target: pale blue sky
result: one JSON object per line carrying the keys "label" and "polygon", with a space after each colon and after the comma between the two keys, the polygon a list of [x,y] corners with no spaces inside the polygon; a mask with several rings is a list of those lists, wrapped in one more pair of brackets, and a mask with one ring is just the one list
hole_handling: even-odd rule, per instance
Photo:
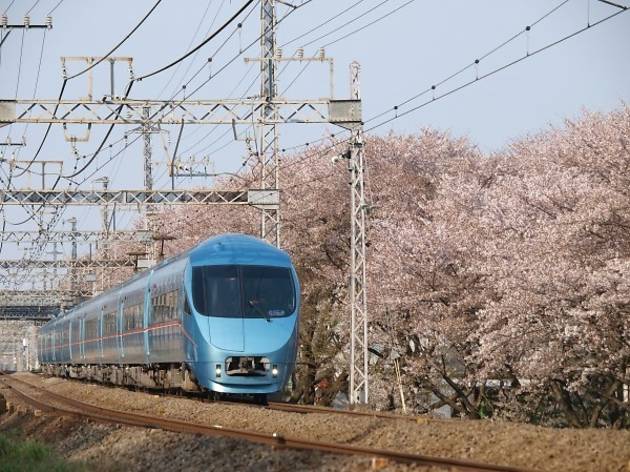
{"label": "pale blue sky", "polygon": [[[377,133],[411,133],[425,126],[450,130],[455,136],[467,136],[484,151],[498,150],[511,140],[578,116],[582,109],[608,111],[630,100],[630,13],[624,13],[601,25],[495,75],[379,129]],[[335,60],[337,98],[348,94],[348,65],[352,60],[360,61],[364,116],[369,117],[432,85],[481,56],[562,2],[547,0],[415,0],[376,24],[325,49]],[[60,56],[103,55],[131,29],[153,4],[154,0],[111,0],[105,1],[65,0],[53,14],[54,28],[47,32],[37,94],[38,98],[56,98],[61,84]],[[242,4],[239,0],[185,1],[163,0],[152,16],[114,55],[133,56],[136,75],[152,71],[177,57],[228,18]],[[531,30],[479,65],[480,75],[570,33],[615,12],[616,8],[594,0],[571,0]],[[43,34],[40,29],[25,32],[14,31],[2,47],[0,67],[0,97],[15,98],[17,76],[20,69],[18,97],[31,98],[33,91]],[[340,18],[284,48],[285,55],[376,6],[374,10],[352,24],[307,46],[304,54],[315,55],[319,47],[407,3],[408,0],[364,0]],[[243,144],[231,142],[231,132],[217,140],[225,130],[218,129],[196,145],[208,130],[189,126],[179,148],[202,154],[213,153],[218,170],[237,170],[245,151]],[[355,3],[357,0],[314,0],[280,24],[278,36],[282,44]],[[90,180],[107,173],[119,188],[140,188],[142,184],[142,151],[140,142]],[[241,96],[257,72],[239,60],[194,96],[207,99],[225,97],[249,70],[236,95]],[[292,97],[317,97],[327,94],[327,68],[313,63],[286,93]],[[213,72],[259,33],[258,8],[243,24],[242,35],[235,35],[213,59]],[[10,135],[13,142],[26,135],[28,146],[20,150],[20,159],[32,157],[46,127],[32,124],[24,134],[24,124],[0,129],[0,142]],[[325,128],[310,125],[286,127],[282,132],[282,144],[286,147],[320,138]],[[64,142],[62,129],[54,129],[40,158],[69,160],[70,146]],[[168,71],[134,86],[132,98],[155,97],[164,87],[173,72]],[[10,23],[19,22],[36,0],[15,0],[6,13]],[[31,13],[32,23],[40,23],[59,0],[39,0]],[[226,33],[204,48],[189,68],[188,76],[198,69],[227,35]],[[72,209],[65,216],[78,215],[86,227],[97,228],[96,210]],[[107,68],[95,71],[95,96],[107,94]],[[70,83],[64,98],[85,95],[85,76]],[[303,66],[295,63],[280,76],[280,91],[289,85]],[[162,98],[179,87],[190,61],[180,67]],[[79,145],[79,153],[92,152],[102,136],[102,130],[95,130],[89,143]],[[437,94],[475,76],[473,68],[459,78],[437,89]],[[153,148],[156,162],[166,160],[158,137]],[[116,71],[119,79],[117,94],[122,94],[124,67]],[[22,209],[8,211],[9,220],[21,220]],[[118,126],[110,142],[116,142],[126,130]],[[157,163],[153,175],[163,175],[165,166]],[[12,2],[0,0],[0,12]],[[176,133],[164,142],[173,146]],[[110,156],[107,150],[100,158],[101,164]],[[257,55],[257,48],[252,48],[245,56]],[[158,184],[166,188],[168,180],[163,177]],[[1,257],[17,253],[7,248]],[[15,183],[27,186],[28,178]],[[257,82],[248,94],[256,94]],[[22,48],[22,67],[18,68]],[[209,69],[199,75],[205,79]],[[618,1],[630,7],[628,0]]]}

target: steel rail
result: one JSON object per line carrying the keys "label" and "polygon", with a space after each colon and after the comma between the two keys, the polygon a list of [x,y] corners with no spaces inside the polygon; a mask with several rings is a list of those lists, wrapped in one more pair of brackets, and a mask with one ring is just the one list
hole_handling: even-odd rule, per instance
{"label": "steel rail", "polygon": [[[265,404],[259,404],[236,400],[223,399],[221,400],[211,400],[210,402],[218,404],[246,406],[276,411],[305,414],[333,414],[351,416],[360,416],[374,419],[395,420],[409,421],[415,423],[441,422],[449,420],[416,416],[405,416],[393,413],[359,410],[348,410],[322,406],[312,405],[307,405],[285,402],[268,402]],[[176,394],[157,391],[157,395],[176,398],[185,398],[198,401],[207,402],[207,398],[196,392],[192,392],[180,391]],[[65,379],[71,382],[76,381],[82,382],[78,379]],[[122,388],[126,387],[122,385],[113,385],[113,387]],[[145,392],[156,393],[155,391],[147,390]]]}
{"label": "steel rail", "polygon": [[[487,472],[525,472],[525,469],[508,466],[486,464],[463,460],[427,456],[416,454],[337,443],[333,443],[296,438],[276,433],[270,434],[229,428],[218,425],[202,425],[163,417],[151,416],[99,407],[62,396],[14,377],[2,376],[2,382],[24,400],[39,409],[56,413],[60,412],[66,416],[78,416],[104,422],[140,427],[147,427],[175,432],[238,439],[274,447],[315,451],[326,453],[361,456],[417,465],[447,468],[464,471]],[[42,396],[66,406],[53,405],[40,399],[35,398],[16,387],[13,383],[19,383],[37,391]]]}
{"label": "steel rail", "polygon": [[327,414],[335,414],[351,416],[362,416],[376,419],[397,420],[409,421],[417,423],[427,422],[431,419],[415,416],[406,416],[389,413],[354,410],[346,410],[320,406],[310,405],[304,405],[282,402],[268,402],[266,408],[272,410],[308,414],[312,413]]}

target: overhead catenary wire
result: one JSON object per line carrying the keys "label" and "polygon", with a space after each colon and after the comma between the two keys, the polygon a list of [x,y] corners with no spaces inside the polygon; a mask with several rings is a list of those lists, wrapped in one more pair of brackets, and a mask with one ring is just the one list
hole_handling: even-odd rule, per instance
{"label": "overhead catenary wire", "polygon": [[[392,117],[366,129],[366,131],[370,131],[380,127],[388,123],[400,118],[420,109],[437,100],[444,98],[472,85],[484,79],[492,76],[502,71],[528,59],[538,54],[562,43],[623,13],[629,10],[619,10],[619,11],[591,24],[537,49],[527,53],[527,54],[494,69],[450,90],[412,108],[396,114],[396,116]],[[374,117],[365,122],[373,121],[378,117]]]}
{"label": "overhead catenary wire", "polygon": [[325,37],[336,32],[357,21],[372,12],[391,1],[392,0],[382,0],[381,2],[374,6],[370,8],[364,12],[330,31],[314,39],[302,44],[302,47],[306,47],[319,41]]}
{"label": "overhead catenary wire", "polygon": [[[120,41],[101,59],[82,71],[68,78],[64,78],[55,109],[54,114],[57,110],[61,99],[65,90],[68,81],[81,75],[87,72],[108,57],[130,38],[133,33],[145,22],[162,0],[158,0],[153,6],[134,28]],[[36,160],[44,145],[52,127],[52,124],[49,124],[42,140],[34,156],[21,173],[15,177],[18,177],[28,172],[32,164]],[[113,129],[114,125],[112,124],[105,137],[98,148],[96,154],[101,150]],[[45,206],[44,204],[29,218],[20,224],[24,224],[36,217],[38,213],[43,213]],[[61,178],[61,174],[52,185],[53,190],[57,186]],[[54,7],[56,8],[62,3],[61,2]],[[127,93],[132,89],[129,86]],[[121,109],[117,111],[120,113]]]}
{"label": "overhead catenary wire", "polygon": [[[204,152],[219,142],[226,136],[232,132],[231,129],[228,128],[215,139],[207,145],[197,151],[198,152]],[[216,124],[211,130],[189,147],[181,152],[185,153],[191,150],[212,134],[218,127]],[[260,70],[241,95],[241,99],[248,94],[261,76]],[[254,66],[253,62],[247,71],[228,95],[228,97],[232,97],[236,90],[244,80]],[[289,89],[302,74],[311,62],[307,61],[302,69],[293,80],[290,85],[281,92],[283,95]],[[234,140],[230,140],[219,147],[209,152],[208,155],[213,155],[229,146]],[[278,79],[282,76],[291,62],[287,62],[278,73],[276,77]],[[245,132],[240,132],[238,138],[240,139]],[[241,169],[244,168],[242,164]]]}
{"label": "overhead catenary wire", "polygon": [[242,14],[253,2],[259,0],[247,0],[222,26],[192,49],[180,57],[174,60],[170,63],[156,70],[138,77],[133,80],[139,81],[151,77],[167,70],[181,62],[200,49],[222,32]]}
{"label": "overhead catenary wire", "polygon": [[351,36],[360,32],[392,15],[407,6],[414,2],[416,0],[409,0],[395,8],[387,13],[356,29],[336,39],[325,44],[323,47],[326,48]]}
{"label": "overhead catenary wire", "polygon": [[[158,0],[148,11],[138,23],[131,29],[129,33],[112,48],[108,54],[102,57],[100,61],[94,63],[89,67],[70,77],[68,77],[63,80],[57,100],[57,104],[54,109],[53,116],[57,112],[59,105],[64,93],[67,83],[71,80],[85,73],[99,63],[106,59],[129,39],[150,16],[155,10],[162,0]],[[24,171],[16,177],[19,177],[29,170],[31,165],[37,158],[42,150],[52,128],[52,124],[49,124],[37,150]],[[56,8],[62,3],[60,2],[55,8]]]}
{"label": "overhead catenary wire", "polygon": [[[224,143],[215,149],[208,151],[208,149],[216,144],[227,135],[231,133],[231,129],[227,129],[213,141],[199,150],[198,152],[208,152],[208,156],[215,154],[224,149],[234,142],[232,139]],[[280,94],[283,95],[291,88],[308,67],[311,63],[311,61],[306,61],[304,65],[298,73],[290,83]],[[255,84],[260,76],[260,71],[247,88],[244,94],[247,94]],[[282,76],[291,62],[287,62],[283,68],[278,73],[276,77],[278,79]],[[187,151],[198,145],[201,140],[199,140],[192,146],[186,149]],[[244,168],[247,161],[241,165],[237,174]],[[239,139],[243,136],[244,131],[238,134]],[[215,126],[212,131],[216,129]]]}
{"label": "overhead catenary wire", "polygon": [[[33,95],[35,97],[38,86],[45,43],[46,37],[46,30],[44,30],[40,52]],[[23,31],[22,39],[22,43],[20,47],[20,58],[18,70],[18,81],[16,87],[15,97],[17,98],[19,87],[19,79],[22,63],[22,58],[24,35]],[[3,215],[3,221],[2,232],[6,229],[7,220],[3,202],[0,206],[0,211]],[[9,174],[6,182],[7,188],[10,188],[12,183],[14,166],[9,167]],[[0,242],[0,254],[2,252],[4,245],[4,241]],[[24,130],[23,136],[28,128],[28,124],[27,123]],[[28,212],[28,208],[23,205],[21,206]],[[11,125],[8,129],[10,134]],[[19,149],[17,155],[19,156]],[[33,214],[31,213],[31,218]]]}
{"label": "overhead catenary wire", "polygon": [[59,0],[57,4],[47,13],[47,16],[49,16],[53,14],[59,7],[64,1],[65,0]]}
{"label": "overhead catenary wire", "polygon": [[[203,64],[186,82],[181,85],[178,91],[173,93],[171,97],[171,100],[175,99],[180,93],[185,94],[186,89],[190,84],[207,66],[211,66],[212,60],[228,43],[241,28],[240,26],[233,30],[213,52],[210,56],[208,61]],[[256,3],[244,17],[241,21],[242,24],[247,21],[256,8]],[[188,139],[199,131],[199,127],[184,136],[184,139]],[[240,85],[241,82],[245,79],[250,70],[246,71],[238,82],[236,88]],[[218,126],[214,125],[206,134],[205,137],[206,137],[214,132]],[[184,75],[185,77],[193,63],[191,61]],[[232,92],[228,96],[232,96],[233,92]],[[199,52],[197,50],[196,56]]]}
{"label": "overhead catenary wire", "polygon": [[[365,120],[366,124],[393,111],[395,112],[409,103],[435,90],[440,86],[478,65],[484,60],[510,44],[525,33],[531,30],[532,27],[538,24],[572,0],[564,0],[558,4],[524,28],[515,33],[510,37],[464,66],[440,80],[435,82],[430,86],[396,104],[392,107],[388,108]],[[324,141],[329,137],[323,137],[304,144],[296,145],[285,148],[284,151],[294,150]],[[337,134],[348,133],[346,129]]]}
{"label": "overhead catenary wire", "polygon": [[322,22],[303,33],[282,44],[281,47],[283,48],[292,43],[304,37],[322,27],[328,24],[364,2],[366,0],[359,0],[352,4],[348,7]]}
{"label": "overhead catenary wire", "polygon": [[25,13],[25,15],[29,15],[33,10],[39,4],[40,0],[36,0],[32,7]]}
{"label": "overhead catenary wire", "polygon": [[[233,63],[244,53],[254,45],[258,43],[263,34],[268,30],[262,33],[245,47],[241,49],[238,53],[229,60],[211,76],[205,80],[189,94],[189,97],[195,94],[208,83],[213,80],[225,70]],[[299,9],[311,3],[314,0],[305,0],[295,8],[291,10],[276,22],[276,26],[280,24]],[[182,104],[186,99],[178,100],[169,103],[169,107],[176,107]],[[156,111],[148,118],[155,121],[155,117],[163,110],[164,107]],[[112,161],[110,158],[103,166],[103,167]],[[62,178],[68,179],[68,176],[62,176]],[[86,166],[82,169],[85,170]]]}
{"label": "overhead catenary wire", "polygon": [[[505,64],[494,69],[448,91],[438,95],[414,107],[403,112],[398,112],[392,117],[377,123],[372,126],[365,128],[364,132],[368,133],[440,100],[458,92],[517,64],[537,55],[570,39],[612,19],[630,10],[620,10],[600,20],[577,30]],[[287,163],[280,167],[283,170],[306,162],[314,158],[324,155],[328,152],[341,144],[349,142],[349,138],[337,141],[323,149]],[[289,148],[283,149],[285,152],[289,149],[307,148],[312,145],[330,138],[336,139],[339,135],[332,135]],[[363,123],[375,121],[379,117],[386,113],[393,111],[398,111],[396,106],[388,109],[384,112],[378,114]],[[422,94],[416,94],[416,98]],[[432,91],[431,87],[426,90]],[[348,131],[341,131],[344,133]]]}
{"label": "overhead catenary wire", "polygon": [[161,4],[162,0],[157,0],[155,3],[138,23],[112,48],[98,60],[88,66],[79,72],[70,76],[65,80],[71,80],[80,76],[91,70],[102,62],[107,59],[127,41],[142,25],[151,15],[160,4]]}
{"label": "overhead catenary wire", "polygon": [[3,12],[3,15],[6,15],[8,11],[12,6],[15,2],[15,0],[11,0],[11,1],[8,6],[7,6]]}
{"label": "overhead catenary wire", "polygon": [[[136,26],[104,56],[101,60],[71,77],[64,79],[60,91],[54,113],[56,113],[59,106],[59,102],[62,98],[68,81],[85,73],[93,67],[104,60],[114,52],[131,37],[153,12],[162,0],[158,0]],[[15,177],[23,175],[28,171],[39,155],[42,150],[52,128],[52,124],[49,124],[36,152],[22,172]],[[46,205],[42,205],[28,218],[19,224],[25,224],[29,221],[33,220],[40,212],[42,215]],[[105,138],[97,150],[98,153],[108,138],[114,125],[112,125]],[[63,0],[60,0],[53,9],[50,14],[62,4]],[[61,178],[57,178],[52,187],[54,189],[58,184]],[[4,223],[3,229],[7,226]]]}
{"label": "overhead catenary wire", "polygon": [[[125,100],[128,97],[134,83],[156,75],[167,70],[186,58],[195,51],[207,44],[211,40],[213,39],[238,18],[243,11],[252,3],[257,0],[248,0],[244,5],[211,35],[205,40],[200,43],[193,49],[176,60],[161,68],[133,79],[129,82],[124,95]],[[115,125],[112,124],[100,144],[95,153],[81,169],[66,175],[60,175],[55,184],[56,185],[61,178],[67,179],[76,177],[88,168],[103,148]],[[120,105],[116,113],[119,114],[122,110],[123,105]],[[155,112],[150,118],[152,119],[155,115]]]}
{"label": "overhead catenary wire", "polygon": [[[205,34],[206,37],[210,34],[215,23],[225,4],[226,0],[221,0],[219,7],[215,13],[209,26]],[[190,49],[193,45],[200,27],[201,27],[209,9],[211,3],[210,1],[202,19],[199,24],[195,33],[191,39],[187,48],[186,49]],[[182,79],[186,77],[197,57],[200,52],[200,49],[194,54],[193,58],[188,65],[182,76]],[[171,76],[171,77],[162,89],[159,95],[161,97],[164,92],[170,84],[176,75],[179,68],[181,64],[178,64],[176,69]],[[243,21],[245,21],[246,17]],[[216,54],[216,52],[212,55]]]}
{"label": "overhead catenary wire", "polygon": [[[196,28],[190,40],[186,49],[187,50],[191,48],[208,13],[213,2],[208,1],[203,14],[200,19]],[[164,85],[161,90],[156,97],[161,97],[167,88],[171,83],[175,77],[178,71],[181,64],[178,64],[176,68],[172,73],[169,79]],[[218,14],[219,9],[216,13]],[[225,0],[221,3],[223,4]]]}

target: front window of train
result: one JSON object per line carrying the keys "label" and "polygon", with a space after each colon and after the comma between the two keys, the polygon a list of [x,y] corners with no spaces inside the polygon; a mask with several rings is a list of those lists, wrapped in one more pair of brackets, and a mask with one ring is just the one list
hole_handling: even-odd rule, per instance
{"label": "front window of train", "polygon": [[199,313],[208,316],[226,317],[271,318],[290,315],[295,309],[295,292],[291,272],[288,268],[265,266],[247,266],[226,265],[222,266],[211,266],[193,267],[192,294],[195,307]]}

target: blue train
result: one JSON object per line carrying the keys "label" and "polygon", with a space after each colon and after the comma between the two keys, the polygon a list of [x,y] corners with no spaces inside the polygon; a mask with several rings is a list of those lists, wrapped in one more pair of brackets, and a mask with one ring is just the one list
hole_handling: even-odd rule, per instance
{"label": "blue train", "polygon": [[296,359],[300,301],[300,289],[297,274],[286,252],[256,238],[235,233],[211,238],[188,251],[167,260],[98,296],[75,307],[43,326],[39,334],[39,360],[45,373],[53,375],[85,379],[114,384],[164,389],[180,388],[185,390],[262,396],[280,392],[290,378]]}

